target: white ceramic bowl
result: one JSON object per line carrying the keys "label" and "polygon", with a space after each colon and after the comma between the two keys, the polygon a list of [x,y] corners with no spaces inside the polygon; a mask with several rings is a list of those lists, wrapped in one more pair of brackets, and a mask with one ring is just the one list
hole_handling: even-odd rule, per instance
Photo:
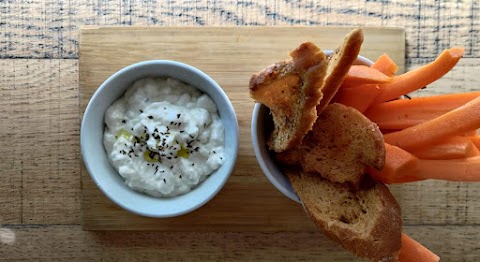
{"label": "white ceramic bowl", "polygon": [[[296,202],[301,203],[300,199],[296,194],[287,178],[283,174],[273,158],[272,152],[268,148],[266,141],[273,127],[273,121],[270,114],[270,110],[265,106],[259,103],[256,103],[253,109],[251,130],[253,146],[257,160],[264,174],[277,189],[286,196]],[[372,61],[362,56],[359,56],[354,64],[369,65],[373,64]],[[332,54],[332,50],[323,50],[327,56]]]}
{"label": "white ceramic bowl", "polygon": [[[138,63],[125,67],[108,78],[96,91],[90,100],[83,116],[80,133],[80,141],[83,160],[92,179],[108,198],[121,207],[136,214],[151,217],[171,217],[181,215],[192,211],[202,206],[216,195],[225,184],[233,170],[237,156],[239,141],[239,135],[238,122],[231,102],[220,86],[212,79],[200,70],[188,65],[179,62],[164,60],[152,60]],[[133,190],[126,186],[123,179],[112,166],[109,161],[103,145],[104,121],[104,113],[110,105],[124,94],[126,90],[136,80],[148,77],[162,77],[164,76],[175,78],[195,87],[210,96],[217,106],[220,117],[225,129],[225,150],[226,162],[217,170],[190,192],[179,196],[168,198],[156,198]]]}

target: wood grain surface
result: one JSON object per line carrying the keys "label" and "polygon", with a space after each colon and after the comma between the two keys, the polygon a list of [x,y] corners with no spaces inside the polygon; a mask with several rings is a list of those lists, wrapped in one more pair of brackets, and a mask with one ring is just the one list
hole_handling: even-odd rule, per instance
{"label": "wood grain surface", "polygon": [[38,0],[30,1],[0,1],[0,26],[4,39],[0,41],[0,57],[9,58],[78,58],[78,46],[79,28],[84,25],[105,26],[271,26],[289,26],[294,25],[313,26],[396,26],[404,27],[408,36],[407,51],[409,58],[433,58],[450,45],[461,45],[466,47],[466,57],[480,57],[480,44],[477,37],[480,29],[480,3],[476,0],[446,1],[421,0],[343,1],[312,0],[302,1],[271,0],[255,1],[231,1],[223,0],[209,1],[205,0],[161,1],[156,0],[144,1],[83,0],[79,1]]}
{"label": "wood grain surface", "polygon": [[[14,234],[15,243],[2,245],[0,261],[63,261],[67,262],[100,261],[116,262],[129,261],[270,261],[327,261],[348,262],[363,261],[344,251],[340,246],[324,237],[320,232],[288,233],[284,232],[272,233],[247,233],[225,232],[198,233],[187,232],[179,233],[155,232],[83,231],[80,226],[51,226],[47,227],[35,226],[13,226],[9,228]],[[477,226],[409,226],[404,229],[407,234],[426,244],[429,249],[434,250],[439,254],[443,254],[444,261],[476,261],[478,249],[478,240],[480,233]]]}
{"label": "wood grain surface", "polygon": [[[232,233],[89,232],[81,230],[80,193],[80,180],[81,168],[78,141],[80,107],[78,79],[79,29],[84,26],[147,26],[151,27],[182,26],[391,26],[404,28],[406,41],[406,70],[412,69],[430,61],[445,48],[455,45],[465,46],[466,52],[464,57],[453,71],[427,89],[415,94],[419,95],[480,90],[478,78],[480,74],[480,4],[477,0],[445,1],[422,0],[342,1],[313,0],[297,1],[229,1],[223,0],[135,1],[88,0],[70,1],[52,0],[0,1],[0,162],[0,261],[156,261],[161,258],[178,261],[358,261],[316,232]],[[392,188],[402,204],[406,224],[405,231],[442,257],[442,261],[480,261],[479,204],[475,197],[480,194],[479,185],[473,184],[430,181]]]}

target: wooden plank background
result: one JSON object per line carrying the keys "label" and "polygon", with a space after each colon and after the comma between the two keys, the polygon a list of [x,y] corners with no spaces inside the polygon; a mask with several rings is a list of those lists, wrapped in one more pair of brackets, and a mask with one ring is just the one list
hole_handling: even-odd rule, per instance
{"label": "wooden plank background", "polygon": [[[150,261],[160,258],[172,260],[208,261],[288,261],[292,260],[329,261],[324,255],[329,254],[338,261],[353,261],[352,257],[317,233],[155,233],[107,232],[95,233],[82,231],[80,225],[80,168],[78,142],[79,123],[78,56],[79,28],[84,25],[147,26],[308,26],[312,25],[359,26],[400,26],[406,29],[407,69],[411,69],[430,61],[445,48],[455,45],[466,46],[465,56],[454,70],[419,95],[480,90],[478,78],[480,74],[480,4],[477,0],[447,1],[386,0],[378,1],[275,1],[271,0],[251,1],[136,1],[81,0],[77,1],[45,0],[16,1],[0,1],[0,183],[0,261]],[[418,201],[418,206],[403,211],[416,219],[408,221],[405,231],[441,256],[444,261],[480,261],[479,201],[470,196],[480,195],[479,184],[453,183],[429,181],[403,186],[411,195],[401,197],[398,201]],[[423,221],[421,225],[413,225],[413,221]]]}

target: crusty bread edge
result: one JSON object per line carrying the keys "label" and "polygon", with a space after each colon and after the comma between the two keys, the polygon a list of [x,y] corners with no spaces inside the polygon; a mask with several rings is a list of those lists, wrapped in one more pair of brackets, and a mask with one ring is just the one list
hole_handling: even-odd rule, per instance
{"label": "crusty bread edge", "polygon": [[335,63],[333,66],[334,70],[331,72],[327,72],[326,81],[324,88],[322,89],[323,97],[319,104],[317,107],[317,114],[320,114],[326,107],[330,102],[338,90],[345,77],[349,70],[351,66],[356,60],[360,52],[361,47],[364,40],[363,31],[360,27],[351,31],[345,38],[344,42],[340,48],[336,50],[333,54],[329,56],[330,63]]}
{"label": "crusty bread edge", "polygon": [[[373,261],[380,261],[384,262],[391,261],[397,261],[397,256],[402,244],[400,240],[402,230],[401,209],[398,203],[386,186],[380,183],[376,183],[380,191],[381,199],[384,203],[385,208],[381,210],[381,214],[371,232],[372,234],[370,237],[374,239],[380,239],[387,242],[383,245],[389,247],[372,253],[371,244],[371,240],[357,238],[355,239],[340,239],[332,231],[337,231],[339,235],[343,235],[347,236],[352,233],[348,230],[330,225],[327,226],[324,222],[316,218],[313,210],[302,202],[302,205],[306,213],[310,218],[325,235],[332,240],[338,243],[344,248],[357,256],[369,259]],[[298,179],[298,174],[294,174],[286,172],[288,178],[292,185],[296,183],[293,180]],[[400,228],[400,230],[393,232],[391,227]],[[400,219],[396,221],[391,220],[396,217]],[[385,235],[386,231],[390,234]],[[390,250],[386,252],[385,250]]]}
{"label": "crusty bread edge", "polygon": [[274,80],[279,76],[286,71],[286,68],[292,65],[292,61],[290,60],[286,60],[276,63],[272,64],[266,68],[252,75],[250,79],[249,86],[250,91],[254,91],[257,90],[260,85],[263,85],[271,83]]}
{"label": "crusty bread edge", "polygon": [[[306,134],[311,130],[318,116],[316,109],[316,107],[320,102],[323,97],[321,90],[325,82],[325,75],[328,64],[326,56],[321,49],[315,46],[321,54],[321,61],[319,64],[311,66],[306,72],[296,72],[302,74],[302,84],[307,86],[300,91],[303,95],[304,103],[301,109],[300,119],[295,119],[297,125],[291,138],[284,146],[280,147],[278,146],[272,141],[273,137],[271,135],[267,143],[272,150],[276,152],[282,152],[291,149],[301,143]],[[291,71],[295,68],[295,61],[292,57],[292,59],[276,63],[269,66],[265,69],[252,75],[249,83],[250,95],[260,87],[267,85]],[[316,83],[315,85],[308,83]],[[303,46],[302,44],[297,49]]]}
{"label": "crusty bread edge", "polygon": [[384,167],[386,155],[385,143],[384,140],[383,135],[380,129],[376,123],[372,121],[358,110],[352,107],[346,106],[342,104],[338,103],[333,103],[330,105],[340,105],[348,109],[349,110],[354,111],[356,115],[364,120],[365,123],[369,123],[369,128],[371,132],[372,132],[374,136],[375,146],[375,151],[377,154],[376,158],[376,162],[368,166],[371,166],[379,170],[380,170]]}
{"label": "crusty bread edge", "polygon": [[[325,79],[325,70],[328,64],[325,60],[319,64],[311,68],[320,73],[316,74],[310,74],[302,81],[315,82],[318,84],[316,85],[311,85],[303,91],[304,95],[306,96],[305,101],[306,101],[302,108],[309,110],[304,110],[301,114],[301,118],[296,121],[298,121],[298,125],[295,131],[295,134],[290,141],[285,147],[282,151],[286,151],[291,149],[300,144],[305,136],[313,127],[318,117],[316,106],[321,100],[323,96],[319,87],[323,86]],[[317,99],[312,99],[309,97],[314,97],[317,96]]]}

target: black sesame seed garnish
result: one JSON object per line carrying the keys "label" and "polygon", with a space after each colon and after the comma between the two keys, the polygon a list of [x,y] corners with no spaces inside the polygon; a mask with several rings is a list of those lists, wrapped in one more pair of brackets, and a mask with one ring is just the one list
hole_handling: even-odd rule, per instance
{"label": "black sesame seed garnish", "polygon": [[[199,149],[199,147],[196,147],[196,148],[194,149],[197,153]],[[216,152],[214,151],[213,151],[214,153]]]}
{"label": "black sesame seed garnish", "polygon": [[213,151],[214,154],[216,154],[216,151]]}
{"label": "black sesame seed garnish", "polygon": [[179,178],[182,179],[182,177],[183,176],[179,175]]}
{"label": "black sesame seed garnish", "polygon": [[126,121],[127,120],[122,120],[122,124],[123,122],[125,125]]}
{"label": "black sesame seed garnish", "polygon": [[142,112],[143,114],[143,110],[139,110],[141,114]]}
{"label": "black sesame seed garnish", "polygon": [[182,114],[177,114],[177,119],[179,119],[181,115]]}
{"label": "black sesame seed garnish", "polygon": [[166,183],[166,179],[163,179],[164,183]]}
{"label": "black sesame seed garnish", "polygon": [[405,94],[404,96],[408,99],[411,100],[412,98],[408,95]]}
{"label": "black sesame seed garnish", "polygon": [[149,119],[153,119],[153,116],[149,115],[151,116],[148,116]]}
{"label": "black sesame seed garnish", "polygon": [[169,168],[172,169],[173,169],[173,165]]}
{"label": "black sesame seed garnish", "polygon": [[194,163],[192,163],[191,166],[194,166]]}
{"label": "black sesame seed garnish", "polygon": [[169,156],[169,157],[166,158],[170,160],[173,158]]}
{"label": "black sesame seed garnish", "polygon": [[178,131],[181,133],[182,133],[186,132],[183,130]]}
{"label": "black sesame seed garnish", "polygon": [[194,136],[190,135],[188,136],[193,139],[194,139]]}
{"label": "black sesame seed garnish", "polygon": [[172,121],[171,120],[170,125],[173,125],[175,123]]}

